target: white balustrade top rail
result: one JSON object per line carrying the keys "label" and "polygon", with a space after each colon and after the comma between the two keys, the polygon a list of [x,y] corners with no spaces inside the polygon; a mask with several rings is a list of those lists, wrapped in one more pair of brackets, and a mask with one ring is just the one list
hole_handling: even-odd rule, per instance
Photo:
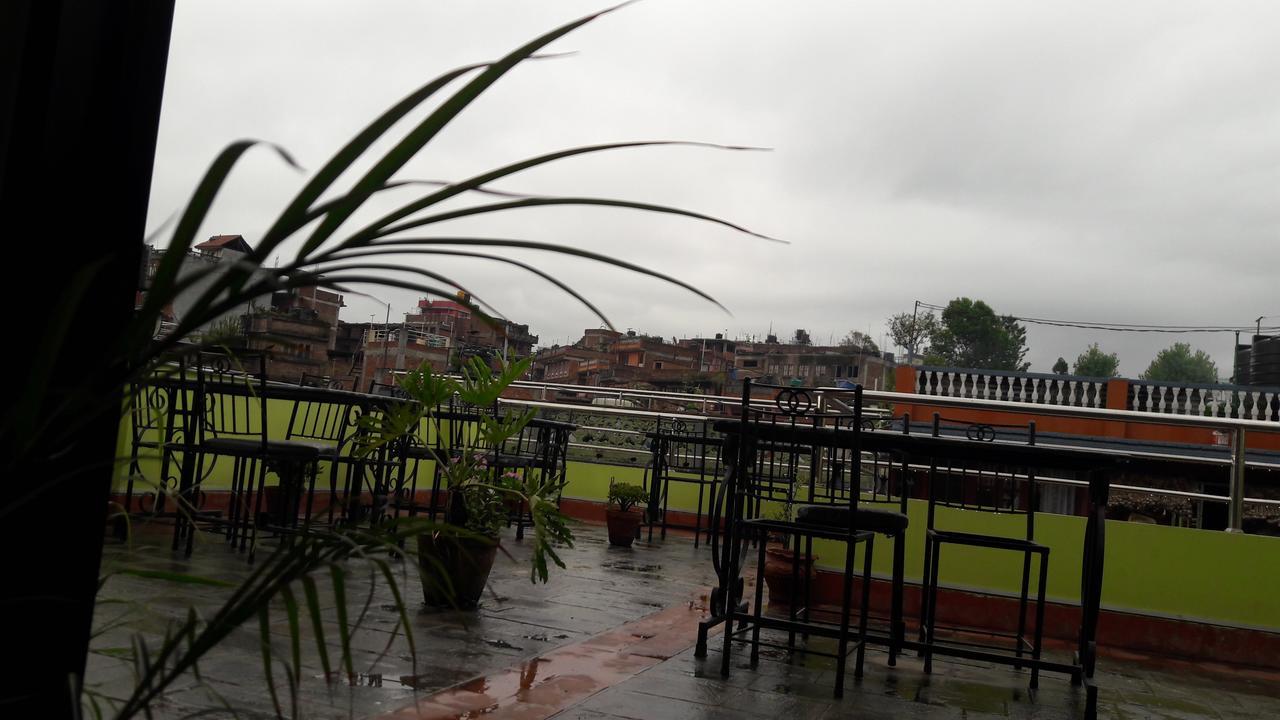
{"label": "white balustrade top rail", "polygon": [[[1083,408],[1104,409],[1108,407],[1108,394],[1112,379],[958,368],[925,367],[916,368],[913,391],[918,395]],[[1127,393],[1123,407],[1127,410],[1148,413],[1280,422],[1280,387],[1264,387],[1157,382],[1115,378],[1124,384]]]}
{"label": "white balustrade top rail", "polygon": [[916,369],[915,394],[1026,403],[1047,404],[1075,407],[1106,408],[1108,379],[970,369],[920,367]]}
{"label": "white balustrade top rail", "polygon": [[1204,385],[1140,381],[1130,381],[1126,408],[1132,410],[1156,413],[1190,415],[1221,418],[1237,418],[1262,421],[1280,422],[1280,388],[1264,387]]}

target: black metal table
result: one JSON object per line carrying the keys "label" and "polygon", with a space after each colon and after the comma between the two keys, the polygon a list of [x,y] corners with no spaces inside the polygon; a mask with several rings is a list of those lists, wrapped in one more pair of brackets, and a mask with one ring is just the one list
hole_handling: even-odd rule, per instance
{"label": "black metal table", "polygon": [[[1086,690],[1085,718],[1095,720],[1097,711],[1097,688],[1093,680],[1097,656],[1097,633],[1100,610],[1105,550],[1105,513],[1110,490],[1110,470],[1128,462],[1121,454],[1072,446],[1032,445],[1010,442],[981,442],[962,438],[882,430],[863,430],[860,439],[862,452],[890,453],[901,458],[994,463],[1080,472],[1088,476],[1088,509],[1082,549],[1081,600],[1081,623],[1074,657],[1070,663],[1022,658],[1016,663],[1024,667],[1036,664],[1044,670],[1066,673]],[[1011,664],[1007,657],[970,648],[934,646],[933,653]],[[868,634],[868,642],[899,648],[922,649],[922,644],[898,637],[893,624],[889,635]],[[735,584],[740,588],[740,578],[722,578],[715,599],[722,605],[736,599]],[[707,631],[724,620],[717,617],[717,605],[712,602],[712,616],[700,626],[698,650],[705,654]],[[894,603],[901,603],[902,564],[900,552],[896,552],[894,567]],[[787,430],[802,437],[806,434],[838,432],[830,428],[799,427]],[[715,426],[719,432],[734,434],[740,421],[720,421]],[[733,468],[729,466],[722,487],[731,487]],[[901,618],[901,607],[893,610],[895,618]]]}
{"label": "black metal table", "polygon": [[[909,458],[925,458],[972,462],[997,462],[1003,464],[1082,472],[1088,476],[1088,507],[1082,550],[1081,597],[1081,623],[1075,655],[1071,664],[1042,660],[1036,661],[1042,669],[1070,674],[1074,682],[1081,682],[1086,690],[1086,719],[1096,719],[1097,688],[1093,680],[1097,655],[1096,635],[1100,610],[1105,550],[1105,512],[1110,490],[1110,470],[1128,463],[1124,456],[1079,447],[1035,445],[1013,442],[976,442],[963,438],[914,434],[881,430],[863,432],[862,441],[866,450],[899,454]],[[933,652],[996,662],[1008,662],[1003,656],[963,648],[934,646]],[[903,647],[916,648],[919,644],[903,641]],[[1031,665],[1024,658],[1020,665]]]}
{"label": "black metal table", "polygon": [[[647,478],[649,485],[648,513],[649,537],[651,542],[655,525],[659,527],[664,538],[668,528],[689,529],[694,531],[695,548],[699,546],[704,529],[709,538],[712,528],[703,526],[704,501],[709,486],[710,494],[709,502],[714,502],[722,459],[718,454],[723,442],[719,435],[690,433],[681,423],[669,431],[646,432],[645,436],[651,443],[651,461]],[[698,485],[698,499],[694,525],[675,525],[668,521],[669,486],[672,481]],[[694,467],[671,467],[669,455],[673,447],[683,447],[699,450]],[[709,464],[707,454],[714,449],[717,453],[716,459]],[[681,471],[685,476],[672,474]]]}
{"label": "black metal table", "polygon": [[[194,475],[197,449],[190,445],[194,438],[181,437],[193,427],[187,424],[185,430],[174,426],[185,414],[177,409],[187,404],[177,402],[178,394],[198,391],[195,378],[170,376],[151,380],[152,385],[168,393],[168,407],[172,409],[162,430],[161,455],[162,471],[173,462],[172,452],[181,452],[176,490],[176,495],[184,499],[191,510],[165,513],[163,493],[159,493],[152,510],[156,514],[172,514],[177,520],[175,527],[175,546],[188,521],[188,514],[200,515],[201,499],[195,495],[199,492]],[[354,414],[349,422],[354,424],[359,414],[402,401],[395,398],[324,387],[305,386],[275,381],[267,381],[263,401],[272,400],[329,404],[350,408]],[[281,494],[277,510],[284,515],[301,500],[297,468],[287,464],[279,468],[281,480]],[[205,390],[211,394],[242,397],[258,394],[252,382],[217,382],[206,384]],[[282,518],[276,518],[281,528],[289,524]]]}

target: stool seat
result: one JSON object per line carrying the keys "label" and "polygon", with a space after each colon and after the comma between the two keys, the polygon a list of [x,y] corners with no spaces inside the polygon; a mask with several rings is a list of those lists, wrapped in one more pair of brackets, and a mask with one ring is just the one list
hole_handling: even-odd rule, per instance
{"label": "stool seat", "polygon": [[[855,510],[854,525],[855,530],[868,530],[887,535],[901,534],[908,527],[909,521],[907,515],[895,511],[860,507]],[[797,522],[830,527],[848,527],[850,508],[836,505],[805,505],[798,509],[796,514]]]}
{"label": "stool seat", "polygon": [[265,457],[277,460],[296,460],[303,461],[315,459],[320,456],[320,449],[315,445],[307,442],[285,441],[268,441],[264,443],[259,440],[244,438],[219,437],[205,440],[202,448],[206,451],[230,456],[253,457]]}

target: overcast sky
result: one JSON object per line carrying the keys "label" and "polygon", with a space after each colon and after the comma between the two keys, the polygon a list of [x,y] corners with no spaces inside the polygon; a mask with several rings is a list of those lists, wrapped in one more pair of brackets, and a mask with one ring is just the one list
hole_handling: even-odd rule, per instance
{"label": "overcast sky", "polygon": [[[532,253],[518,255],[553,272],[595,301],[616,326],[663,336],[790,334],[802,326],[821,344],[857,328],[881,341],[888,315],[962,296],[984,299],[1001,314],[1122,323],[1245,325],[1280,308],[1280,2],[803,2],[648,0],[593,22],[548,48],[577,55],[519,66],[476,102],[400,173],[400,177],[454,180],[553,149],[618,140],[681,139],[770,147],[767,153],[675,147],[615,151],[522,173],[494,186],[517,192],[604,196],[675,205],[721,217],[789,242],[775,244],[700,221],[614,209],[525,209],[439,227],[440,232],[557,242],[609,254],[680,277],[724,302],[731,316],[677,287],[586,261]],[[150,209],[151,228],[182,207],[206,166],[226,143],[245,136],[280,142],[310,171],[386,107],[441,71],[497,57],[548,29],[605,6],[602,2],[507,1],[245,2],[183,0],[175,18]],[[505,266],[458,260],[435,264],[550,344],[570,342],[600,321],[550,284]],[[305,179],[267,152],[252,152],[240,163],[201,234],[239,233],[254,244]],[[1151,335],[1032,327],[1028,328],[1032,370],[1047,371],[1059,355],[1072,360],[1092,341],[1120,355],[1122,373],[1136,377],[1160,348],[1185,340],[1212,353],[1223,376],[1231,375],[1232,335]],[[386,310],[371,299],[349,298],[344,320],[382,320]],[[370,289],[399,315],[415,304],[413,293]],[[415,196],[412,189],[371,203],[382,212]]]}

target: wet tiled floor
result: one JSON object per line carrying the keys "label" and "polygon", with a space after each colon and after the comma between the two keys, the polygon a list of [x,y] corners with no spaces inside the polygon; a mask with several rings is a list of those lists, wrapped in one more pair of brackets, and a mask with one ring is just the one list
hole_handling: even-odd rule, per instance
{"label": "wet tiled floor", "polygon": [[[713,580],[709,550],[679,536],[627,550],[608,547],[602,527],[579,524],[575,548],[562,552],[568,568],[554,570],[550,584],[533,586],[528,579],[527,544],[505,541],[513,559],[499,558],[492,576],[492,590],[476,612],[418,610],[410,617],[418,654],[415,665],[384,582],[371,583],[368,574],[351,576],[346,591],[352,612],[369,602],[365,622],[352,642],[356,681],[327,682],[312,635],[304,629],[302,671],[295,706],[283,699],[285,716],[313,718],[549,717],[566,718],[976,718],[999,717],[1049,719],[1081,717],[1084,695],[1061,676],[1044,674],[1039,691],[1028,691],[1026,673],[962,660],[936,659],[934,675],[924,675],[919,659],[909,654],[891,669],[886,654],[871,648],[863,680],[848,679],[844,700],[832,699],[834,672],[830,659],[765,650],[757,668],[748,667],[745,647],[736,652],[730,678],[720,678],[720,642],[714,637],[706,660],[693,658],[694,630],[708,588]],[[1280,673],[1171,661],[1142,661],[1105,657],[1100,660],[1100,718],[1280,718]],[[119,657],[135,631],[156,643],[166,619],[184,616],[189,605],[210,616],[229,591],[115,574],[99,596],[124,603],[100,603],[97,621],[103,632],[95,642],[88,681],[103,698],[123,698],[134,684],[128,663]],[[178,718],[204,710],[206,715],[253,718],[276,717],[264,679],[257,624],[252,622],[216,649],[201,664],[202,681],[187,677],[153,707],[158,718]],[[210,536],[189,560],[176,560],[161,546],[127,552],[122,545],[107,548],[107,565],[182,572],[233,580],[246,576],[251,568]],[[331,594],[321,582],[328,653],[335,658],[340,649]],[[288,620],[279,612],[270,626],[276,657],[289,655]],[[411,604],[421,597],[415,575],[402,578],[402,588]]]}

